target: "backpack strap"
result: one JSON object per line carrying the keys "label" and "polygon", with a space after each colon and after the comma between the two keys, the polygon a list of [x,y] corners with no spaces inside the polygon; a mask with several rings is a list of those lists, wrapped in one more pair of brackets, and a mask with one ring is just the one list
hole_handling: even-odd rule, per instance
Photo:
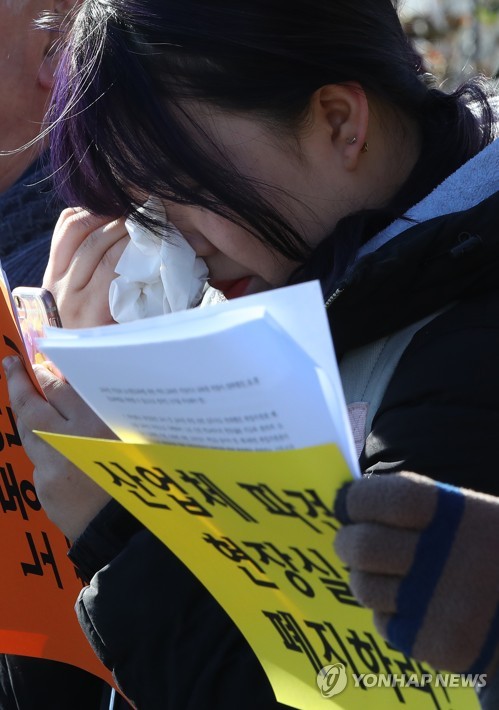
{"label": "backpack strap", "polygon": [[347,353],[342,359],[339,365],[339,369],[358,456],[364,447],[365,440],[372,427],[372,422],[395,370],[404,352],[416,333],[424,326],[450,307],[450,305],[392,334]]}

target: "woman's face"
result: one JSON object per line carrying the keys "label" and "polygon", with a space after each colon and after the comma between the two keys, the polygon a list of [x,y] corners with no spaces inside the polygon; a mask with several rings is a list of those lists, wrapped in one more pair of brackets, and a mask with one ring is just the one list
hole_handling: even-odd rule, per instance
{"label": "woman's face", "polygon": [[[336,222],[338,209],[342,202],[341,191],[332,200],[330,188],[315,157],[322,137],[312,130],[298,142],[279,138],[259,121],[199,106],[196,109],[196,120],[241,175],[262,184],[258,191],[302,236],[308,245],[315,246],[328,234]],[[203,208],[166,203],[167,215],[193,248],[206,261],[210,274],[210,283],[225,293],[229,298],[283,286],[298,264],[270,249],[244,229]]]}
{"label": "woman's face", "polygon": [[227,298],[233,298],[274,288],[285,284],[297,264],[290,261],[269,249],[260,241],[243,228],[218,215],[198,207],[173,205],[168,204],[167,208],[169,220],[174,223],[197,254],[204,259],[208,267],[210,284],[224,293]]}

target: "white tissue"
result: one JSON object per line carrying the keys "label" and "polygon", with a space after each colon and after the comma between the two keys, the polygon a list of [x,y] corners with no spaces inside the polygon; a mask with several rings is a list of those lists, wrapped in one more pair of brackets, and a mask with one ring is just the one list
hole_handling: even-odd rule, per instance
{"label": "white tissue", "polygon": [[164,215],[164,231],[161,237],[129,220],[124,223],[131,239],[114,270],[119,275],[111,283],[109,297],[111,315],[116,322],[121,323],[181,310],[199,305],[201,301],[205,304],[224,300],[222,294],[207,286],[208,270],[204,260],[198,257],[186,240],[175,227],[167,222],[164,209],[159,201],[150,198],[141,209],[153,211],[156,217]]}

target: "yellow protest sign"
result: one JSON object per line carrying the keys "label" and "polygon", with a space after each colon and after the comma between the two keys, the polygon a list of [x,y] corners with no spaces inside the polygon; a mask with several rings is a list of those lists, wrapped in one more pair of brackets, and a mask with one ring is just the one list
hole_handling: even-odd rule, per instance
{"label": "yellow protest sign", "polygon": [[280,452],[236,452],[88,439],[43,433],[42,437],[95,480],[148,527],[191,569],[232,617],[258,656],[280,702],[304,710],[344,709],[349,710],[389,710],[403,706],[427,710],[472,710],[479,707],[474,690],[457,686],[456,677],[437,673],[391,648],[375,631],[369,611],[361,608],[351,594],[345,570],[333,550],[332,542],[337,525],[331,509],[335,491],[352,477],[336,446],[332,445]]}

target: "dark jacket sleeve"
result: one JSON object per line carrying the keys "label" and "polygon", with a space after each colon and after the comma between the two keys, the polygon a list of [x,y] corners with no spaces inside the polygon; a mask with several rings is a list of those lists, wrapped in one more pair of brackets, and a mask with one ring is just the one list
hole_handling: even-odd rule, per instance
{"label": "dark jacket sleeve", "polygon": [[497,470],[497,443],[499,436],[499,299],[489,297],[470,300],[457,305],[431,322],[416,334],[400,360],[373,422],[373,427],[360,460],[362,471],[384,473],[406,470],[426,475],[440,481],[499,496],[499,474]]}
{"label": "dark jacket sleeve", "polygon": [[[90,585],[82,590],[76,606],[78,619],[95,652],[113,673],[118,685],[127,697],[141,710],[234,710],[274,709],[286,707],[277,702],[261,666],[245,639],[221,607],[182,563],[149,531],[135,527],[128,513],[112,502],[93,522],[73,547],[71,558],[90,575],[92,563],[102,567],[92,576]],[[97,561],[98,540],[101,535],[106,554]]]}

